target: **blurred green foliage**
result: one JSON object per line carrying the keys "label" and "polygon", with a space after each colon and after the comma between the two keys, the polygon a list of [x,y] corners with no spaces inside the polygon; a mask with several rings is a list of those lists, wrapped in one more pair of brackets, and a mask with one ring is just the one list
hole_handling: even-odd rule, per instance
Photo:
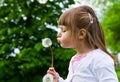
{"label": "blurred green foliage", "polygon": [[[59,74],[65,78],[67,74],[68,66],[71,56],[75,54],[74,50],[70,49],[64,49],[60,47],[56,40],[56,36],[57,32],[49,28],[47,28],[48,26],[47,25],[53,26],[57,27],[57,21],[59,17],[62,12],[62,10],[69,7],[69,5],[74,4],[74,0],[54,0],[52,1],[48,0],[47,3],[43,4],[39,3],[39,1],[35,0],[0,0],[0,82],[42,82],[42,78],[46,73],[47,69],[51,66],[51,56],[50,49],[48,48],[44,48],[41,43],[42,39],[47,37],[51,38],[53,42],[52,46],[55,58],[55,67],[57,72],[61,73]],[[107,39],[107,46],[111,49],[114,54],[116,54],[120,52],[120,46],[119,48],[120,41],[120,37],[119,33],[120,29],[119,30],[120,22],[119,24],[120,18],[120,4],[119,0],[109,0],[111,1],[113,5],[112,5],[108,8],[107,9],[109,10],[105,10],[105,14],[103,19],[102,24],[105,30],[105,32]],[[18,54],[14,52],[14,49],[19,49],[20,53]],[[116,69],[117,73],[119,77],[120,70]]]}
{"label": "blurred green foliage", "polygon": [[120,82],[120,63],[116,68],[116,72],[119,80]]}
{"label": "blurred green foliage", "polygon": [[115,0],[112,4],[111,7],[110,5],[108,9],[107,7],[107,11],[106,9],[105,14],[103,18],[102,25],[104,26],[106,38],[107,42],[106,40],[108,48],[110,48],[110,50],[111,50],[113,54],[118,54],[120,51],[120,45],[119,47],[120,43],[120,33],[119,35],[120,31],[120,27],[119,29],[120,25],[120,21],[119,23],[120,19],[120,11],[119,13],[120,9],[120,8],[119,4],[120,6],[120,1],[119,0]]}
{"label": "blurred green foliage", "polygon": [[[74,4],[74,0],[55,0],[51,1],[49,0],[44,4],[39,3],[39,1],[35,0],[1,0],[0,3],[0,82],[40,82],[42,81],[42,77],[46,74],[47,69],[51,66],[51,56],[50,49],[48,48],[44,48],[41,43],[42,39],[47,37],[52,39],[53,43],[52,47],[54,52],[55,58],[55,67],[58,72],[63,76],[65,77],[67,73],[67,67],[69,62],[70,57],[74,54],[74,50],[65,50],[60,47],[56,40],[56,36],[57,32],[49,28],[46,28],[47,26],[48,25],[57,27],[57,22],[58,18],[62,12],[62,10],[69,7],[69,5]],[[19,49],[20,53],[18,54],[14,52],[15,49]]]}

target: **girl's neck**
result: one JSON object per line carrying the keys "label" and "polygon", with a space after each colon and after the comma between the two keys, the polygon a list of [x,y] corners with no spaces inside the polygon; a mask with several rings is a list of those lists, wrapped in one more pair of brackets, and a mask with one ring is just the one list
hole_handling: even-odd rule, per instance
{"label": "girl's neck", "polygon": [[94,50],[94,48],[84,47],[80,47],[82,48],[77,48],[76,50],[78,55],[82,55],[87,53],[93,50]]}
{"label": "girl's neck", "polygon": [[91,51],[95,49],[96,48],[91,47],[88,43],[88,41],[87,43],[85,39],[81,40],[76,40],[75,44],[76,42],[75,47],[76,52],[77,50],[77,54],[82,55]]}

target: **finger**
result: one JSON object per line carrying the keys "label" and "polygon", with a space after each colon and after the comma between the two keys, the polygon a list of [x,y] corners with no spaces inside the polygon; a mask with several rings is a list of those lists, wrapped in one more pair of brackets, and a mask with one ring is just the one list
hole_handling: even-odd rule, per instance
{"label": "finger", "polygon": [[50,70],[48,70],[47,73],[54,74],[55,72],[56,71]]}
{"label": "finger", "polygon": [[50,67],[49,70],[55,70],[54,67]]}
{"label": "finger", "polygon": [[48,70],[48,72],[56,72],[54,68],[55,67],[50,67]]}
{"label": "finger", "polygon": [[54,74],[54,70],[50,70],[50,69],[46,72],[49,73]]}
{"label": "finger", "polygon": [[52,67],[50,67],[47,72],[48,73],[53,74],[51,75],[56,76],[56,72],[54,68]]}

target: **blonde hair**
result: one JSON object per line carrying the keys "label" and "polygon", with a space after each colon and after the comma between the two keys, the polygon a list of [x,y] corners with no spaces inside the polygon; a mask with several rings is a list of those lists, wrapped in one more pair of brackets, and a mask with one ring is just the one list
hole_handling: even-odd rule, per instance
{"label": "blonde hair", "polygon": [[83,28],[87,30],[87,35],[86,40],[87,40],[89,45],[94,48],[96,49],[99,48],[101,49],[113,58],[115,62],[117,61],[115,57],[116,56],[111,55],[107,50],[105,44],[105,38],[103,30],[94,11],[91,7],[84,5],[79,7],[78,7],[68,10],[61,15],[58,21],[58,24],[61,25],[67,26],[70,30],[71,28],[72,33],[75,35],[78,29],[82,29]]}

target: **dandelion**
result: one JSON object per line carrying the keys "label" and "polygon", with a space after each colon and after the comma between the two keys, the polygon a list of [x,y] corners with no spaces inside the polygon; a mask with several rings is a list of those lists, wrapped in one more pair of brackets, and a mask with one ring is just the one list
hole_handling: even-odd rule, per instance
{"label": "dandelion", "polygon": [[[44,38],[43,40],[42,38],[42,43],[43,47],[47,47],[45,48],[50,47],[52,58],[52,68],[54,64],[54,58],[52,48],[51,49],[52,42],[50,38]],[[43,82],[53,82],[53,75],[49,74],[46,74],[43,78]]]}
{"label": "dandelion", "polygon": [[48,73],[49,74],[46,74],[43,78],[43,82],[53,82],[53,76],[52,75]]}
{"label": "dandelion", "polygon": [[52,42],[50,38],[45,38],[43,39],[42,40],[42,45],[45,47],[50,47],[52,58],[52,68],[54,64],[54,60],[53,51],[51,47],[52,43]]}
{"label": "dandelion", "polygon": [[43,47],[50,47],[52,44],[52,42],[50,38],[44,38],[43,40],[42,38],[42,43]]}

